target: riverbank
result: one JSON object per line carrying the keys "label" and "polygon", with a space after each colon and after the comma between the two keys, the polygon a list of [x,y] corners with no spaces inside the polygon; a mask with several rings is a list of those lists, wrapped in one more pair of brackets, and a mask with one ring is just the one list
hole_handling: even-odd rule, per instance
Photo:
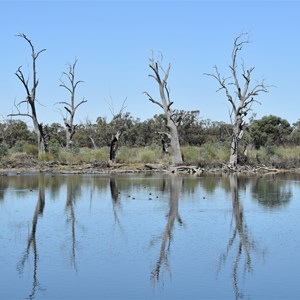
{"label": "riverbank", "polygon": [[208,167],[204,168],[194,165],[186,165],[174,166],[162,164],[142,164],[144,163],[127,164],[109,163],[105,161],[79,164],[62,164],[54,161],[48,162],[39,162],[36,160],[30,160],[25,160],[6,164],[2,160],[0,163],[0,175],[6,175],[11,173],[15,174],[36,173],[65,174],[106,174],[139,173],[167,173],[197,175],[205,174],[228,173],[253,174],[280,173],[288,172],[289,173],[300,173],[300,168],[284,169],[280,169],[268,167],[264,165],[252,166],[245,165],[234,168],[227,165]]}

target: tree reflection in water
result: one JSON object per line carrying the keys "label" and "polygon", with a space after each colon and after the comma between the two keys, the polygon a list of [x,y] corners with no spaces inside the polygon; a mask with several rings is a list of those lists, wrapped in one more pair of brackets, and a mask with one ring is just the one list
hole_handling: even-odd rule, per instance
{"label": "tree reflection in water", "polygon": [[171,177],[170,193],[169,204],[169,210],[167,216],[167,223],[164,231],[161,236],[161,244],[159,256],[154,269],[151,274],[151,280],[154,287],[160,281],[160,277],[162,266],[164,266],[168,273],[171,275],[170,264],[169,266],[168,256],[170,251],[172,239],[173,235],[172,235],[174,227],[175,221],[176,219],[179,225],[184,225],[178,211],[179,207],[179,198],[182,186],[182,178],[175,175]]}
{"label": "tree reflection in water", "polygon": [[292,194],[290,187],[285,180],[280,180],[279,176],[274,175],[268,180],[265,178],[260,177],[256,177],[253,181],[252,190],[253,197],[257,200],[259,204],[270,209],[277,209],[288,204],[291,200],[293,195]]}
{"label": "tree reflection in water", "polygon": [[36,240],[36,235],[37,227],[39,216],[43,215],[45,204],[45,187],[44,176],[40,175],[38,179],[39,192],[37,201],[33,217],[32,222],[31,232],[28,238],[27,245],[26,249],[21,259],[17,265],[17,269],[20,275],[24,270],[25,264],[28,259],[30,254],[31,249],[33,253],[33,280],[31,294],[27,297],[30,299],[34,299],[37,288],[41,288],[38,279],[38,258],[39,258]]}
{"label": "tree reflection in water", "polygon": [[121,203],[119,197],[119,192],[116,179],[114,176],[110,177],[110,189],[111,193],[112,203],[114,218],[114,232],[117,224],[118,226],[123,234],[124,234],[124,230],[120,222],[118,214],[118,208],[120,208]]}
{"label": "tree reflection in water", "polygon": [[66,205],[67,219],[67,223],[71,223],[71,236],[72,242],[71,253],[70,258],[71,264],[76,272],[78,271],[78,268],[76,260],[76,242],[77,244],[76,235],[76,215],[75,213],[76,197],[80,195],[80,186],[81,188],[80,182],[77,182],[76,177],[67,177],[67,188]]}
{"label": "tree reflection in water", "polygon": [[251,257],[252,253],[251,252],[256,249],[255,242],[250,237],[249,231],[244,218],[243,205],[239,198],[239,180],[236,174],[230,174],[229,177],[232,200],[232,214],[233,218],[232,227],[232,233],[227,245],[226,251],[221,255],[220,260],[218,273],[226,262],[231,251],[234,251],[234,247],[236,252],[234,256],[232,269],[233,287],[235,295],[235,299],[242,298],[244,297],[242,290],[240,290],[239,286],[238,277],[239,279],[238,273],[241,262],[244,258],[244,276],[246,272],[250,273],[253,271],[253,267]]}

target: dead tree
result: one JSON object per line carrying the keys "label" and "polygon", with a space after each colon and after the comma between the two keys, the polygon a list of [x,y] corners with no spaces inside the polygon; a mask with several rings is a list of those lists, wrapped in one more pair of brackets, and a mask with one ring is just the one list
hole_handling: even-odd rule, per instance
{"label": "dead tree", "polygon": [[[109,159],[112,163],[116,161],[117,153],[119,146],[119,140],[121,136],[125,130],[126,126],[126,120],[124,120],[124,117],[123,112],[126,107],[125,105],[127,98],[123,101],[120,111],[116,114],[114,111],[113,102],[111,96],[110,98],[111,102],[107,104],[109,104],[109,108],[113,116],[113,118],[111,122],[112,130],[112,135],[110,143],[110,155]],[[126,114],[125,117],[126,119]]]}
{"label": "dead tree", "polygon": [[[148,92],[144,92],[148,97],[151,102],[157,105],[163,109],[166,119],[166,127],[168,131],[167,134],[170,139],[170,141],[172,152],[172,163],[176,165],[176,164],[180,164],[183,162],[179,140],[178,131],[178,126],[180,121],[177,119],[177,115],[173,113],[173,111],[171,107],[173,103],[170,98],[170,90],[167,84],[168,79],[171,66],[169,63],[167,70],[164,70],[161,64],[162,58],[155,61],[153,55],[152,56],[149,66],[154,74],[149,74],[148,76],[153,78],[157,83],[159,87],[160,101],[155,100]],[[162,72],[162,78],[160,72]]]}
{"label": "dead tree", "polygon": [[[236,167],[238,163],[238,149],[239,141],[243,138],[245,123],[246,125],[245,118],[252,109],[252,106],[255,102],[260,104],[255,98],[262,92],[268,92],[268,87],[263,79],[260,83],[256,83],[251,87],[250,83],[252,83],[252,72],[254,71],[254,67],[247,69],[245,69],[244,63],[241,63],[242,71],[241,76],[239,76],[237,58],[239,53],[243,48],[244,45],[249,43],[248,35],[247,33],[243,33],[234,39],[233,48],[231,58],[231,64],[229,67],[231,76],[227,78],[221,76],[216,65],[214,74],[204,74],[215,78],[221,87],[216,91],[224,90],[231,107],[230,112],[230,116],[233,127],[231,147],[229,165],[232,167]],[[233,79],[233,82],[228,82],[229,78]],[[233,86],[233,91],[228,87]],[[233,96],[233,92],[236,95],[237,99]],[[247,39],[244,38],[246,35]]]}
{"label": "dead tree", "polygon": [[69,84],[66,84],[61,78],[60,80],[61,84],[58,86],[60,86],[66,89],[70,94],[70,102],[64,102],[66,101],[58,102],[58,104],[64,105],[64,109],[66,110],[66,117],[63,118],[65,126],[66,134],[66,149],[69,150],[71,141],[76,129],[76,125],[74,125],[74,121],[75,113],[79,106],[88,101],[83,98],[78,104],[75,104],[75,97],[76,89],[79,83],[80,83],[84,82],[80,80],[76,81],[75,78],[75,68],[78,60],[75,57],[75,60],[73,64],[68,64],[68,72],[63,72],[63,76],[67,77]]}
{"label": "dead tree", "polygon": [[[37,78],[36,65],[36,61],[39,56],[42,52],[46,51],[46,49],[43,49],[37,52],[35,51],[35,47],[31,41],[26,35],[22,33],[23,34],[16,35],[26,40],[25,41],[29,44],[31,49],[32,63],[32,82],[30,87],[29,79],[25,79],[24,73],[22,71],[20,66],[15,74],[18,78],[22,84],[25,89],[26,93],[26,99],[14,105],[18,112],[10,114],[8,115],[13,117],[18,116],[30,117],[32,119],[35,132],[37,136],[38,149],[38,153],[39,157],[45,153],[46,149],[45,136],[42,123],[39,123],[37,116],[36,107],[36,92],[39,81]],[[26,113],[20,112],[20,107],[22,104],[26,104],[30,111]]]}

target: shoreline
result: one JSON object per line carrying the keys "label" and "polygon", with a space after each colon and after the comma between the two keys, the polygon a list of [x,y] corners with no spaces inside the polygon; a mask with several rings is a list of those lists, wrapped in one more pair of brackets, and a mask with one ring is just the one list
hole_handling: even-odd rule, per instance
{"label": "shoreline", "polygon": [[11,175],[15,174],[19,175],[24,174],[36,174],[40,173],[49,174],[85,174],[89,175],[100,174],[104,175],[117,174],[144,173],[149,173],[182,174],[198,176],[204,174],[228,174],[232,173],[248,175],[253,175],[285,173],[300,173],[300,168],[286,169],[281,169],[271,168],[263,165],[254,167],[245,165],[232,168],[226,165],[221,167],[211,167],[203,168],[196,166],[183,165],[177,166],[172,166],[157,164],[127,164],[97,165],[93,164],[71,165],[48,164],[44,165],[29,166],[25,165],[23,166],[19,165],[15,167],[10,167],[0,166],[0,176]]}

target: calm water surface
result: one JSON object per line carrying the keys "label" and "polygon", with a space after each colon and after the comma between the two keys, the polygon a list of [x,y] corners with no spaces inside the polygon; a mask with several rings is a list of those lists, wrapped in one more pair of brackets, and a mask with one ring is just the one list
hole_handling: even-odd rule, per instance
{"label": "calm water surface", "polygon": [[217,176],[201,177],[187,177],[160,175],[151,176],[145,175],[90,176],[70,175],[12,175],[0,177],[0,299],[241,299],[300,299],[300,175],[278,175],[258,177]]}

